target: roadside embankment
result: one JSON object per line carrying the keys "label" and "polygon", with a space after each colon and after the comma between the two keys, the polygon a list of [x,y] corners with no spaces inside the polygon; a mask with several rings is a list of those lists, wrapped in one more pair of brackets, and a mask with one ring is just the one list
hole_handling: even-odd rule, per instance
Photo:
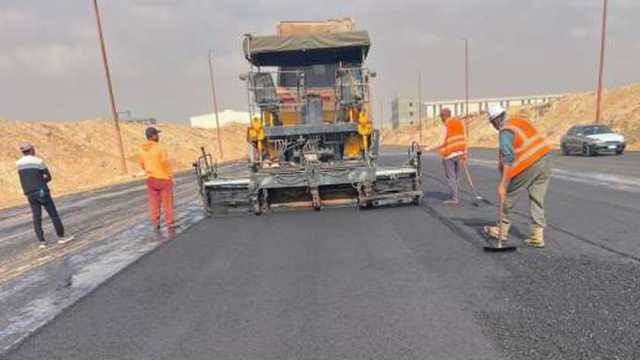
{"label": "roadside embankment", "polygon": [[[125,176],[121,174],[119,153],[112,122],[102,119],[98,119],[75,122],[36,122],[14,121],[0,119],[0,189],[0,209],[25,204],[15,167],[15,162],[20,156],[18,146],[19,142],[32,142],[36,147],[37,154],[45,160],[53,174],[52,191],[56,196],[95,189],[140,178],[143,174],[138,164],[139,146],[144,140],[145,124],[125,123],[121,124],[125,153],[129,174]],[[198,128],[172,123],[161,123],[156,126],[162,131],[161,141],[168,149],[171,161],[176,171],[189,169],[200,154],[201,145],[217,156],[217,135],[215,130]],[[246,126],[233,124],[221,128],[221,134],[223,142],[224,160],[236,160],[245,156],[246,148],[244,140]]]}

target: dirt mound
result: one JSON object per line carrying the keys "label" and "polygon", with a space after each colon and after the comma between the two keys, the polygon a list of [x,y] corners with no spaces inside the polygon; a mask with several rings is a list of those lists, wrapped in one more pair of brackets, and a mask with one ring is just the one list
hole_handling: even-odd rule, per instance
{"label": "dirt mound", "polygon": [[[595,93],[581,93],[569,95],[549,104],[534,106],[514,107],[509,110],[510,114],[526,116],[538,124],[539,128],[547,134],[549,142],[555,146],[559,146],[560,139],[570,127],[580,124],[589,124],[594,122],[595,102]],[[640,83],[619,88],[604,91],[603,112],[603,117],[609,126],[626,137],[630,149],[640,150]],[[497,134],[489,125],[484,117],[476,115],[469,120],[470,142],[472,146],[483,147],[495,147],[497,143]],[[396,130],[384,130],[383,135],[383,144],[407,145],[418,138],[418,126],[407,126]],[[440,120],[434,119],[424,119],[423,142],[426,146],[438,142],[442,126]]]}
{"label": "dirt mound", "polygon": [[[120,160],[112,122],[100,119],[72,122],[20,122],[0,119],[0,186],[3,190],[0,194],[0,208],[23,204],[24,200],[15,167],[15,161],[21,156],[16,146],[21,142],[30,142],[34,144],[39,156],[45,159],[53,175],[52,190],[56,196],[96,188],[137,178],[143,175],[138,164],[139,146],[144,140],[144,130],[146,125],[140,124],[122,123],[122,131],[129,176],[120,175]],[[159,123],[158,128],[162,130],[161,141],[167,148],[175,169],[180,170],[190,169],[194,160],[199,156],[201,145],[217,155],[217,138],[215,130],[194,128],[188,126],[169,123]],[[221,129],[224,149],[225,160],[238,159],[246,156],[245,135],[245,125],[227,125]]]}
{"label": "dirt mound", "polygon": [[[53,173],[52,190],[58,195],[93,189],[103,186],[131,180],[142,175],[137,163],[139,148],[144,139],[143,133],[146,126],[141,124],[122,123],[122,130],[130,176],[121,176],[119,159],[113,126],[110,121],[99,119],[76,122],[17,122],[0,118],[0,189],[0,209],[24,203],[14,163],[19,158],[18,143],[27,141],[35,144],[39,155],[45,159]],[[550,104],[510,109],[510,113],[526,115],[538,124],[541,130],[547,134],[551,144],[557,146],[562,135],[573,125],[593,122],[595,98],[594,93],[581,93],[567,96]],[[630,149],[640,149],[640,83],[606,91],[604,98],[604,117],[613,129],[625,135]],[[167,146],[175,168],[179,170],[189,169],[200,152],[200,146],[206,146],[208,150],[217,153],[216,131],[168,123],[162,123],[157,126],[163,131],[161,142]],[[222,127],[225,160],[238,159],[246,156],[245,125],[234,124]],[[473,116],[468,120],[471,146],[486,147],[496,147],[497,135],[482,116]],[[406,145],[418,139],[418,126],[407,126],[400,130],[383,130],[383,144]],[[442,125],[438,119],[424,119],[423,144],[427,146],[438,141]]]}

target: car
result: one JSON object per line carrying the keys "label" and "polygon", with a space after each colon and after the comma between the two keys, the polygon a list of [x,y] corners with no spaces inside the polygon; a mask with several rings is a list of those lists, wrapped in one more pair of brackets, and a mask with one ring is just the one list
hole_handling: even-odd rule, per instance
{"label": "car", "polygon": [[581,154],[584,156],[594,156],[599,154],[608,153],[619,155],[623,154],[626,144],[624,136],[613,131],[606,125],[593,124],[595,125],[581,125],[572,127],[561,139],[561,151],[563,155]]}

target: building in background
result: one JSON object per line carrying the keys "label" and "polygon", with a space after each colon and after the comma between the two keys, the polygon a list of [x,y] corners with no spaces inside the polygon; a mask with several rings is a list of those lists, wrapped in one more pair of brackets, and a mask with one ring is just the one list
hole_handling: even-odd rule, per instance
{"label": "building in background", "polygon": [[[541,105],[549,103],[564,96],[564,94],[548,94],[544,95],[532,95],[492,98],[469,99],[469,106],[468,113],[471,114],[486,111],[491,105],[498,104],[507,109],[511,107]],[[391,123],[393,130],[404,125],[412,125],[418,123],[418,118],[419,108],[416,100],[412,98],[402,98],[398,97],[392,101],[392,112]],[[427,101],[423,102],[422,109],[423,119],[434,119],[438,117],[443,108],[448,108],[451,110],[453,116],[463,116],[468,112],[465,108],[466,101],[463,99],[449,100]]]}
{"label": "building in background", "polygon": [[[245,124],[249,124],[250,120],[250,114],[247,112],[239,112],[231,110],[224,110],[218,114],[220,126],[227,125],[233,123]],[[216,118],[214,113],[210,113],[201,115],[190,117],[190,122],[192,127],[207,128],[216,128]]]}
{"label": "building in background", "polygon": [[[118,114],[119,120],[126,123],[135,123],[140,124],[153,125],[157,124],[157,122],[156,118],[150,117],[142,117],[134,116],[132,112],[133,111],[126,110],[128,111],[119,111]],[[108,118],[107,115],[106,118]]]}
{"label": "building in background", "polygon": [[[546,94],[544,95],[531,95],[489,98],[469,99],[469,106],[468,113],[472,114],[485,111],[492,105],[499,105],[507,109],[511,107],[542,105],[562,97],[566,95],[562,94]],[[449,108],[452,112],[452,116],[463,116],[468,112],[465,108],[466,101],[463,99],[451,100],[428,101],[424,102],[423,115],[426,118],[434,118],[438,117],[443,108]]]}
{"label": "building in background", "polygon": [[391,106],[391,125],[393,129],[397,128],[404,125],[410,125],[417,124],[418,118],[418,103],[416,99],[408,98],[398,98],[393,99]]}

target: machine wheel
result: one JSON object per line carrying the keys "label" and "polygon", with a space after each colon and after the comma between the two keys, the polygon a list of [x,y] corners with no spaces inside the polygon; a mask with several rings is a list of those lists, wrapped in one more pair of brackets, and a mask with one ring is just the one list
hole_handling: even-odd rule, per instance
{"label": "machine wheel", "polygon": [[562,144],[561,147],[561,151],[562,155],[567,156],[571,155],[570,154],[570,153],[565,144]]}
{"label": "machine wheel", "polygon": [[587,144],[584,144],[586,145],[583,145],[583,156],[587,157],[591,157],[591,156],[595,155],[591,147]]}
{"label": "machine wheel", "polygon": [[263,190],[259,190],[257,194],[253,203],[253,211],[256,216],[262,215],[269,212],[270,208],[269,201],[269,197],[268,190],[264,189]]}
{"label": "machine wheel", "polygon": [[422,204],[422,197],[420,196],[416,196],[412,201],[412,205],[419,206]]}
{"label": "machine wheel", "polygon": [[253,202],[253,209],[254,215],[258,216],[263,214],[264,212],[264,202],[263,195],[262,191],[258,191],[258,193]]}
{"label": "machine wheel", "polygon": [[617,150],[616,153],[616,155],[622,155],[624,152],[624,150]]}
{"label": "machine wheel", "polygon": [[211,217],[213,214],[211,200],[208,193],[206,192],[199,194],[201,195],[201,199],[203,211],[203,213],[205,217]]}
{"label": "machine wheel", "polygon": [[359,203],[359,209],[362,210],[371,209],[373,206],[371,202],[369,201],[365,202],[363,202]]}
{"label": "machine wheel", "polygon": [[258,216],[261,215],[262,215],[262,208],[259,201],[256,201],[253,206],[254,215]]}
{"label": "machine wheel", "polygon": [[321,202],[319,192],[320,191],[316,188],[312,189],[311,190],[312,202],[314,210],[316,211],[320,211],[321,209]]}

